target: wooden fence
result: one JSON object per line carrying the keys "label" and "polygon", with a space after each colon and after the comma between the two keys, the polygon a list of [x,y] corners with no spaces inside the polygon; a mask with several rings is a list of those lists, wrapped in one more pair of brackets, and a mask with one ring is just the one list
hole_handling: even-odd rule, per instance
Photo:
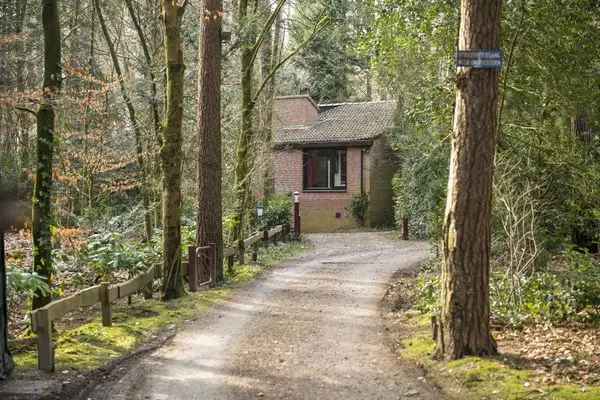
{"label": "wooden fence", "polygon": [[[55,371],[55,357],[52,336],[52,323],[65,315],[82,307],[88,307],[100,303],[102,315],[102,325],[108,327],[112,325],[112,303],[119,299],[126,298],[138,292],[143,291],[151,294],[153,282],[160,274],[160,265],[155,265],[148,270],[125,282],[114,285],[106,283],[84,289],[68,297],[54,301],[43,307],[35,310],[31,313],[32,329],[37,336],[38,366],[40,370],[51,372]],[[279,240],[286,240],[289,234],[289,224],[278,226],[270,230],[254,234],[244,241],[246,251],[252,249],[254,262],[256,261],[258,248],[261,241],[266,244],[271,240],[275,242]],[[200,273],[194,269],[190,274],[190,261],[183,263],[182,268],[190,284],[190,288],[193,292],[199,288],[193,285]],[[234,260],[238,256],[236,250],[232,248],[224,248],[224,255],[229,266],[233,266]],[[214,286],[216,279],[213,266],[210,275],[210,286]]]}

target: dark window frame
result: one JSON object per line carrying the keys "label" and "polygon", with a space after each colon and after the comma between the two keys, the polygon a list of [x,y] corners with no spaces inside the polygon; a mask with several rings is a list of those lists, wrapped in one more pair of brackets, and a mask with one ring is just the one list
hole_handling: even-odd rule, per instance
{"label": "dark window frame", "polygon": [[[347,170],[347,163],[348,147],[312,147],[303,149],[303,163],[302,167],[303,179],[303,192],[347,192],[348,181]],[[335,159],[337,163],[338,152],[343,151],[343,157],[341,160],[340,174],[344,185],[336,186],[335,183],[335,168],[331,168],[329,180],[332,184],[327,187],[308,187],[307,167],[307,163],[310,156],[309,153],[322,152],[332,152],[330,159],[331,160]]]}

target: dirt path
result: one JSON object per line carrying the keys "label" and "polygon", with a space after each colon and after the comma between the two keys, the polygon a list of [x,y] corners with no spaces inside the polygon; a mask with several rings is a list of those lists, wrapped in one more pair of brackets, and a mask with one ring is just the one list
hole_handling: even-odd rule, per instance
{"label": "dirt path", "polygon": [[88,399],[215,399],[345,399],[439,399],[438,395],[416,378],[415,373],[400,365],[385,344],[378,304],[393,273],[399,269],[411,268],[426,256],[427,248],[423,243],[391,241],[383,232],[309,236],[316,249],[274,270],[255,283],[237,292],[232,298],[176,335],[172,343],[141,360],[123,373],[119,380],[101,385]]}

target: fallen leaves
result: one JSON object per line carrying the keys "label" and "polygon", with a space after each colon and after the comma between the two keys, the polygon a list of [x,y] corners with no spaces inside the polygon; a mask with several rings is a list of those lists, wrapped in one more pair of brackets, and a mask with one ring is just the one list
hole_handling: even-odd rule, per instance
{"label": "fallen leaves", "polygon": [[501,352],[507,360],[517,366],[529,368],[536,372],[536,381],[546,384],[577,383],[588,385],[600,385],[600,328],[595,327],[574,325],[562,327],[557,327],[549,325],[528,326],[521,330],[503,330],[494,332]]}

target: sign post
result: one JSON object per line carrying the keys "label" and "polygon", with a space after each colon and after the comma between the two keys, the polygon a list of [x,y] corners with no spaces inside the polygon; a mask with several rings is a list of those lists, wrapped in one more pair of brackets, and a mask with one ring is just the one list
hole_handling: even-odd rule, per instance
{"label": "sign post", "polygon": [[300,193],[296,191],[296,192],[293,193],[294,209],[294,239],[299,240],[301,234],[301,230],[300,207]]}

